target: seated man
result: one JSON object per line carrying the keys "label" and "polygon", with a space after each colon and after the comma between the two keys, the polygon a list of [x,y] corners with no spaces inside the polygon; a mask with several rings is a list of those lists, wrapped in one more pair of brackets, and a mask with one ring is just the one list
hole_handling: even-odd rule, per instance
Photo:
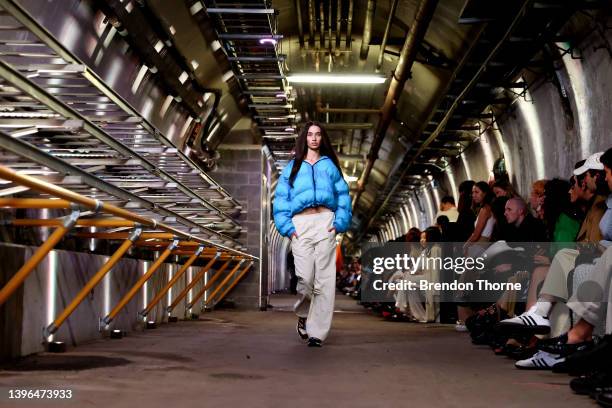
{"label": "seated man", "polygon": [[504,215],[509,225],[506,242],[544,242],[546,239],[546,234],[544,226],[542,222],[529,213],[527,205],[520,197],[513,197],[506,202]]}

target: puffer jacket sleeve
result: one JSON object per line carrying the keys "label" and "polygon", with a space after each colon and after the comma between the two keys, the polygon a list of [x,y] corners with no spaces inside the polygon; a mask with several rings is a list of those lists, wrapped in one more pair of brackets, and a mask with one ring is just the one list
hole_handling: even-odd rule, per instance
{"label": "puffer jacket sleeve", "polygon": [[295,232],[295,228],[291,219],[291,210],[290,193],[289,176],[294,163],[292,160],[282,172],[276,187],[273,209],[274,222],[278,231],[282,236],[289,237]]}
{"label": "puffer jacket sleeve", "polygon": [[333,180],[335,192],[337,197],[337,208],[335,214],[335,218],[334,225],[336,232],[341,233],[347,231],[350,225],[352,217],[352,208],[351,199],[349,193],[349,189],[348,185],[342,176],[339,170],[334,166],[335,171]]}

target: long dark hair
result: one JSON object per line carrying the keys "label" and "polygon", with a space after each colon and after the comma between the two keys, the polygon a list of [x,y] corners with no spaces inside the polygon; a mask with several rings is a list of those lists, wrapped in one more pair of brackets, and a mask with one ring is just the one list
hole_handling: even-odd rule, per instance
{"label": "long dark hair", "polygon": [[330,158],[339,171],[342,176],[343,173],[338,158],[333,148],[328,135],[323,125],[315,121],[309,121],[304,124],[296,140],[295,149],[295,155],[294,162],[289,179],[289,184],[293,187],[294,180],[308,151],[307,140],[307,135],[308,131],[311,126],[318,126],[321,130],[321,141],[319,150],[321,156],[326,156]]}
{"label": "long dark hair", "polygon": [[484,181],[480,181],[475,183],[474,187],[476,187],[484,193],[483,201],[479,204],[472,202],[473,209],[476,211],[485,206],[485,205],[489,205],[493,202],[494,195],[491,188],[488,183]]}
{"label": "long dark hair", "polygon": [[459,186],[459,198],[457,208],[458,212],[462,213],[466,211],[471,211],[472,203],[471,195],[473,186],[476,183],[472,180],[464,180]]}

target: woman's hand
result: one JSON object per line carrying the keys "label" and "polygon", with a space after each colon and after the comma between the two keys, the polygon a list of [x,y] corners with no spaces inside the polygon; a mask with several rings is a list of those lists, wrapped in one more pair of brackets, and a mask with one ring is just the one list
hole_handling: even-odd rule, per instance
{"label": "woman's hand", "polygon": [[294,232],[293,234],[292,232],[290,239],[291,237],[291,239],[295,237],[297,240],[298,236],[296,232]]}
{"label": "woman's hand", "polygon": [[335,227],[332,227],[328,229],[328,232],[332,232],[333,231],[335,235],[336,231]]}

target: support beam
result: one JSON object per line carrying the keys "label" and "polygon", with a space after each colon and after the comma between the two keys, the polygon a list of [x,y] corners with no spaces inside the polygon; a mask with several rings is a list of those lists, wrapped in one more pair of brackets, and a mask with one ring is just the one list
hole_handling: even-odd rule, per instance
{"label": "support beam", "polygon": [[129,302],[136,294],[140,288],[144,285],[157,270],[176,247],[179,241],[175,239],[166,249],[128,292],[119,302],[111,312],[101,320],[105,325],[109,325],[116,316]]}
{"label": "support beam", "polygon": [[142,232],[142,228],[138,227],[130,234],[129,238],[125,241],[121,245],[108,260],[85,285],[79,292],[71,302],[55,320],[44,329],[43,333],[45,340],[49,338],[49,336],[56,332],[63,323],[74,311],[104,277],[116,264],[131,247],[138,238]]}
{"label": "support beam", "polygon": [[206,307],[211,301],[223,287],[234,275],[239,268],[244,262],[246,260],[242,259],[241,258],[240,262],[235,265],[235,266],[218,285],[210,296],[205,303]]}
{"label": "support beam", "polygon": [[[167,312],[170,313],[187,294],[202,278],[207,271],[202,269],[198,273],[186,287],[179,294],[167,308]],[[231,259],[225,262],[222,266],[213,276],[204,287],[201,292],[205,292],[218,278],[231,262]],[[192,300],[192,302],[188,305],[187,309],[190,309],[192,304],[196,301]]]}
{"label": "support beam", "polygon": [[73,210],[71,214],[65,217],[63,224],[59,226],[35,252],[28,260],[11,278],[0,291],[0,306],[4,304],[7,300],[25,280],[36,267],[74,225],[77,221],[80,214],[80,210]]}
{"label": "support beam", "polygon": [[253,262],[249,262],[248,264],[240,273],[228,287],[225,291],[223,291],[221,295],[219,295],[218,299],[215,303],[215,305],[219,303],[239,282],[245,274],[246,274],[253,264]]}
{"label": "support beam", "polygon": [[[200,246],[196,252],[192,255],[172,278],[149,303],[139,314],[142,317],[146,317],[150,311],[163,297],[185,272],[200,256],[205,247]],[[204,269],[209,269],[216,261],[218,257],[213,257],[205,267],[204,265]]]}

